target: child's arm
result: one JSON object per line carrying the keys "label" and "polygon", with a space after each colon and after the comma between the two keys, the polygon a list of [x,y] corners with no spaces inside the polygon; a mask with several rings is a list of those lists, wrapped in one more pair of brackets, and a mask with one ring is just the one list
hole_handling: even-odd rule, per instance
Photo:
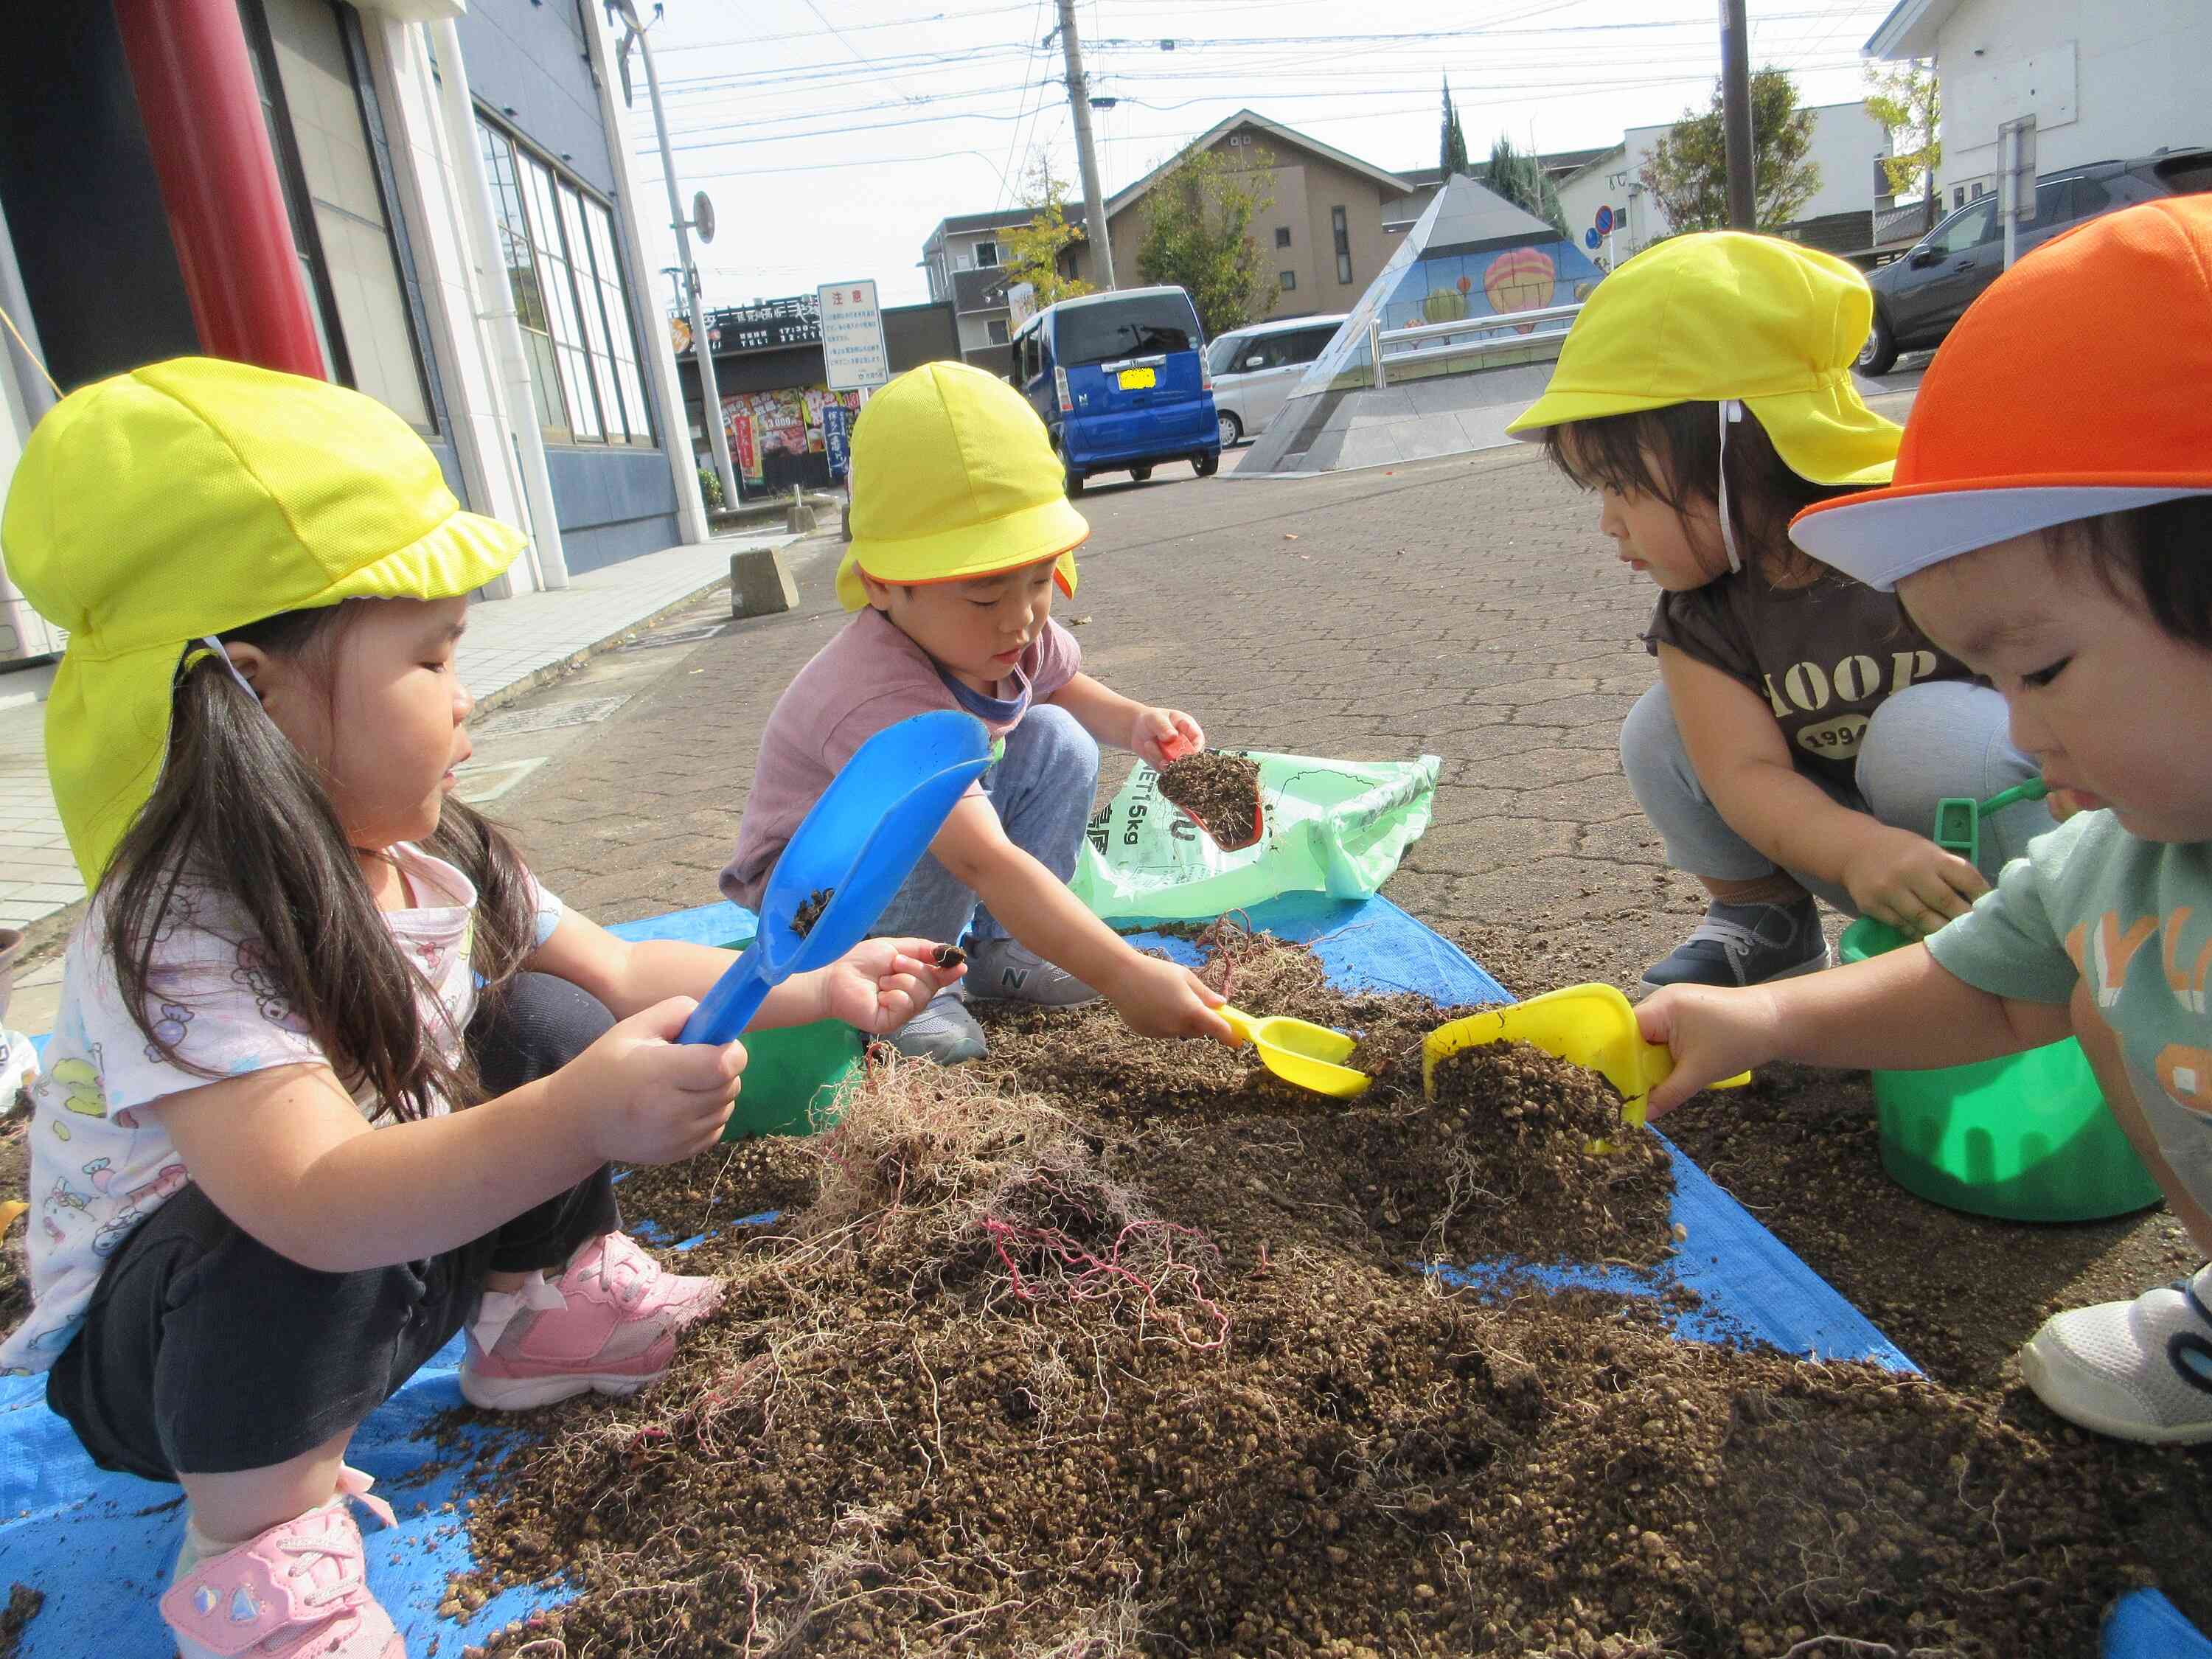
{"label": "child's arm", "polygon": [[1087,983],[1112,1002],[1126,1024],[1139,1035],[1153,1037],[1206,1036],[1233,1044],[1237,1041],[1226,1022],[1213,1012],[1224,1000],[1206,988],[1188,969],[1139,953],[1094,915],[1041,862],[1008,840],[994,808],[978,794],[959,801],[930,849],[956,878],[972,890],[1022,945]]}
{"label": "child's arm", "polygon": [[476,1107],[444,1116],[372,1128],[325,1064],[274,1066],[166,1097],[155,1104],[191,1176],[223,1213],[268,1248],[313,1270],[345,1273],[438,1255],[474,1240],[585,1178],[604,1163],[664,1164],[692,1155],[714,1144],[728,1116],[745,1057],[741,1045],[683,1044],[673,1041],[695,1005],[678,998],[624,1020],[562,1070]]}
{"label": "child's arm", "polygon": [[1205,747],[1204,733],[1194,719],[1182,711],[1145,705],[1115,691],[1087,675],[1079,673],[1044,702],[1068,711],[1099,743],[1131,750],[1155,767],[1165,765],[1176,754],[1195,751]]}
{"label": "child's arm", "polygon": [[2073,1030],[2066,1006],[2002,998],[1975,988],[1943,969],[1923,945],[1917,944],[1841,969],[1744,989],[1675,987],[1659,992],[1636,1010],[1643,1036],[1671,1048],[1675,1069],[1648,1097],[1647,1115],[1656,1118],[1713,1082],[1780,1059],[1836,1068],[1923,1069],[1965,1064],[2059,1041]]}
{"label": "child's arm", "polygon": [[1920,836],[1841,805],[1796,769],[1787,739],[1766,703],[1744,683],[1662,642],[1658,650],[1662,673],[1681,736],[1700,783],[1728,825],[1784,869],[1799,871],[1845,887],[1863,913],[1911,933],[1925,933],[1966,910],[1988,885],[1977,867]]}
{"label": "child's arm", "polygon": [[[927,940],[869,939],[827,968],[793,976],[772,989],[751,1027],[764,1030],[836,1018],[872,1034],[888,1033],[906,1023],[941,988],[960,978],[965,968],[937,969],[933,963],[933,944]],[[738,957],[731,951],[672,940],[624,941],[573,911],[563,911],[553,933],[529,959],[528,968],[568,980],[596,996],[620,1019],[676,995],[700,1000]]]}

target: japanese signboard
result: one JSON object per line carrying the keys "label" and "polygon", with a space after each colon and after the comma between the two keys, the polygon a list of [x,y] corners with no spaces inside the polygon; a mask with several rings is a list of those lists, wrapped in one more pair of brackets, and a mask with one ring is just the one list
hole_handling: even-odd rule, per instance
{"label": "japanese signboard", "polygon": [[829,404],[821,410],[821,422],[830,475],[833,480],[845,477],[848,464],[848,423],[851,418],[850,411],[842,404]]}
{"label": "japanese signboard", "polygon": [[871,280],[822,286],[817,293],[827,384],[834,389],[854,389],[883,386],[891,378],[876,283]]}
{"label": "japanese signboard", "polygon": [[806,295],[757,302],[750,306],[720,308],[710,314],[709,326],[717,354],[778,349],[817,342],[823,337],[815,295]]}

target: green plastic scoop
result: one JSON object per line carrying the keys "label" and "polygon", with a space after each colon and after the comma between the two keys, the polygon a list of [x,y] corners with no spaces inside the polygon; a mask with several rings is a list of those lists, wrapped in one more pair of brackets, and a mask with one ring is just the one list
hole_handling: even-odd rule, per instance
{"label": "green plastic scoop", "polygon": [[1979,824],[1983,817],[2019,802],[2044,799],[2048,792],[2048,785],[2039,775],[1978,803],[1973,798],[1945,798],[1938,801],[1932,840],[1940,847],[1972,863],[1978,863]]}

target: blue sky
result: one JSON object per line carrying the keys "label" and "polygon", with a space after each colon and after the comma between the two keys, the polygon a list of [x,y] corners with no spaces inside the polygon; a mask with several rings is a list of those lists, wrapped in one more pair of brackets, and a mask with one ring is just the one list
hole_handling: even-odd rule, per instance
{"label": "blue sky", "polygon": [[[1028,161],[1041,151],[1080,197],[1060,47],[1041,44],[1057,21],[1056,0],[945,0],[927,13],[899,0],[766,0],[741,9],[720,0],[670,0],[653,33],[683,191],[706,189],[719,212],[718,238],[698,253],[710,305],[809,291],[820,283],[874,277],[886,305],[926,299],[920,244],[940,217],[1018,204]],[[1077,15],[1094,97],[1119,100],[1096,116],[1105,188],[1110,194],[1229,113],[1246,106],[1388,170],[1435,164],[1441,75],[1449,74],[1471,153],[1479,160],[1499,132],[1548,151],[1617,142],[1624,128],[1667,120],[1706,100],[1718,66],[1718,6],[1711,0],[1417,0],[1371,12],[1327,0],[1080,0]],[[1753,63],[1791,69],[1808,103],[1842,102],[1863,94],[1858,50],[1889,8],[1887,0],[1749,0]],[[639,198],[661,240],[655,267],[675,263],[641,76],[633,135]]]}

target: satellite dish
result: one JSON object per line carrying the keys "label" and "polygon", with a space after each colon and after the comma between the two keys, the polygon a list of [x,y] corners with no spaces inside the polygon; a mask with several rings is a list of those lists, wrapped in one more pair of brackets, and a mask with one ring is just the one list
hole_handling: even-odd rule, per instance
{"label": "satellite dish", "polygon": [[710,199],[703,191],[695,192],[692,203],[692,215],[693,227],[702,243],[712,243],[716,226],[714,210]]}

